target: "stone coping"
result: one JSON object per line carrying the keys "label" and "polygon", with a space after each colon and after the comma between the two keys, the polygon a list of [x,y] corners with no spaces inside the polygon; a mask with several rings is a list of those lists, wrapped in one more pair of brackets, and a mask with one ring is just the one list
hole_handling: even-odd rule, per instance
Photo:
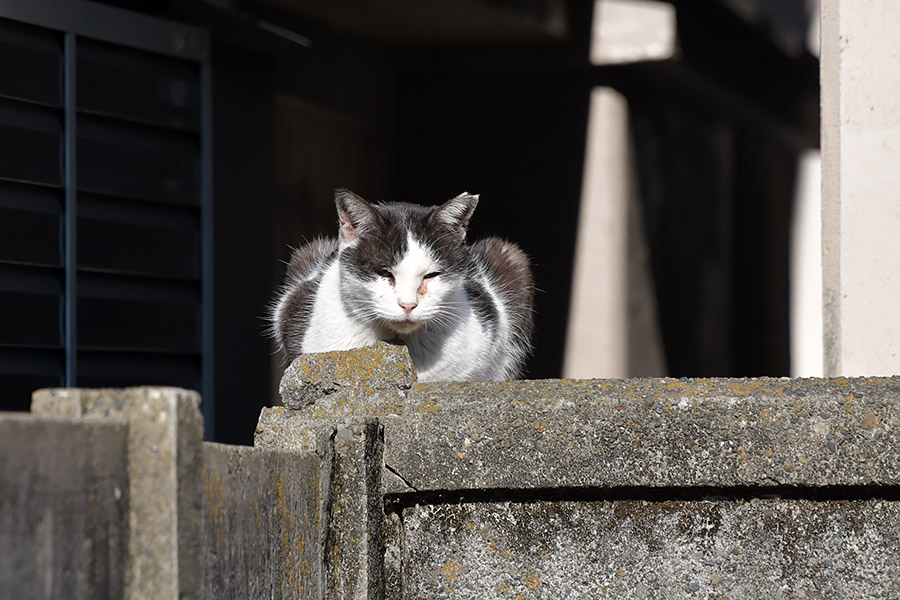
{"label": "stone coping", "polygon": [[[670,379],[666,378],[411,384],[403,366],[394,385],[389,378],[355,380],[352,385],[336,385],[298,410],[280,407],[263,410],[257,432],[257,445],[286,448],[313,447],[317,431],[336,422],[376,416],[384,430],[384,463],[393,476],[386,478],[385,492],[394,493],[452,490],[662,487],[772,487],[900,486],[900,377],[816,379],[765,378],[753,379]],[[340,361],[345,373],[374,356],[368,349],[334,354],[328,359]],[[405,349],[395,346],[378,356],[379,364],[402,364]],[[282,383],[283,391],[295,384],[291,365]]]}

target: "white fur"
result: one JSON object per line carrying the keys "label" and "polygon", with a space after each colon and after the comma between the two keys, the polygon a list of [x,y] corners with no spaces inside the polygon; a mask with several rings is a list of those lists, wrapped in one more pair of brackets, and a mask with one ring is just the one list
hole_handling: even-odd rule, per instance
{"label": "white fur", "polygon": [[502,379],[506,375],[498,369],[493,356],[496,352],[468,302],[463,291],[458,289],[453,301],[461,303],[452,310],[456,322],[453,327],[430,330],[421,330],[401,337],[407,345],[421,381],[456,380],[460,381]]}
{"label": "white fur", "polygon": [[382,339],[378,331],[350,317],[343,307],[340,286],[339,261],[334,261],[328,267],[322,277],[314,302],[302,349],[303,353],[353,349],[370,345]]}
{"label": "white fur", "polygon": [[[405,303],[418,304],[412,313],[421,313],[422,309],[418,305],[420,298],[426,306],[422,308],[427,308],[427,302],[433,299],[434,295],[430,294],[420,296],[419,291],[423,283],[424,276],[436,268],[434,261],[428,252],[412,235],[408,234],[407,239],[408,249],[406,254],[393,270],[394,278],[394,292],[398,307]],[[403,314],[397,315],[402,318]]]}

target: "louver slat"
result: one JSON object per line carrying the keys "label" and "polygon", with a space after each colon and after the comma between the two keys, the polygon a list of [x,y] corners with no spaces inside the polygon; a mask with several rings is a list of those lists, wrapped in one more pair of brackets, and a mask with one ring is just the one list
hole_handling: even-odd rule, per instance
{"label": "louver slat", "polygon": [[142,352],[104,351],[81,350],[78,357],[79,369],[78,385],[86,387],[122,387],[140,385],[157,385],[176,386],[191,389],[200,389],[200,358],[195,355],[178,355]]}
{"label": "louver slat", "polygon": [[61,316],[62,296],[61,273],[58,269],[37,268],[11,264],[0,263],[0,314],[11,316],[0,320],[0,345],[15,345],[35,347],[58,347],[62,346],[61,333]]}
{"label": "louver slat", "polygon": [[182,205],[199,205],[199,148],[195,136],[177,133],[103,119],[83,117],[78,122],[78,186],[80,190]]}
{"label": "louver slat", "polygon": [[61,185],[62,161],[62,128],[57,110],[5,99],[1,99],[0,105],[0,179],[57,186]]}
{"label": "louver slat", "polygon": [[61,36],[57,33],[0,18],[0,96],[53,106],[59,106],[61,97],[60,89],[61,73]]}
{"label": "louver slat", "polygon": [[192,208],[173,207],[130,201],[126,199],[82,196],[79,200],[79,241],[78,254],[79,268],[170,279],[200,280],[200,234],[199,214]]}
{"label": "louver slat", "polygon": [[199,78],[197,66],[188,62],[147,54],[85,39],[79,46],[77,69],[79,76],[77,103],[79,111],[120,118],[195,133],[199,131]]}

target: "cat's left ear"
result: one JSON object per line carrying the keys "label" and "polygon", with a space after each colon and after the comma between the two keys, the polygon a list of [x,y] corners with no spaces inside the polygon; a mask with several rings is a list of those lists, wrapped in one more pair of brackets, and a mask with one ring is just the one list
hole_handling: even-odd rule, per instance
{"label": "cat's left ear", "polygon": [[469,194],[465,192],[440,206],[434,214],[433,218],[446,225],[451,227],[457,234],[460,240],[464,240],[469,223],[479,199],[479,194]]}

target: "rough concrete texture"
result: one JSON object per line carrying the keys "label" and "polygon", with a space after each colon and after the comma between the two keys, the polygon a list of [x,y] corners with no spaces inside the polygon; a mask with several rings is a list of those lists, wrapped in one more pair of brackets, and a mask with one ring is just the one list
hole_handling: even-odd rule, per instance
{"label": "rough concrete texture", "polygon": [[[270,449],[317,451],[335,480],[352,484],[331,486],[331,503],[345,511],[329,511],[329,532],[351,546],[340,569],[371,572],[380,565],[370,559],[377,527],[364,527],[376,514],[368,505],[378,484],[389,512],[381,518],[381,591],[367,590],[371,598],[827,598],[900,598],[900,530],[896,525],[900,510],[900,377],[845,379],[685,379],[579,380],[414,384],[399,381],[330,390],[298,410],[279,408],[262,411],[255,443]],[[362,421],[381,426],[383,445],[368,454],[354,424]],[[337,457],[341,430],[352,443]],[[348,597],[363,598],[360,576]],[[353,357],[335,353],[329,360],[353,362]],[[380,479],[372,475],[371,466],[383,467]]]}
{"label": "rough concrete texture", "polygon": [[302,417],[299,412],[281,407],[262,408],[254,436],[254,447],[268,450],[283,451],[316,451],[321,443],[319,439],[322,430],[328,427],[326,423],[318,421],[311,425],[308,420]]}
{"label": "rough concrete texture", "polygon": [[378,426],[374,419],[360,419],[338,425],[331,436],[332,446],[329,455],[331,466],[329,477],[328,502],[329,517],[325,548],[325,559],[328,588],[333,597],[360,600],[379,597],[382,584],[382,566],[384,554],[383,525],[383,500],[381,494],[381,440]]}
{"label": "rough concrete texture", "polygon": [[779,486],[900,485],[900,378],[881,379],[799,380],[780,379],[676,380],[667,379],[522,382],[516,385],[500,384],[415,386],[408,396],[404,416],[385,419],[385,460],[413,489],[448,489],[658,486]]}
{"label": "rough concrete texture", "polygon": [[332,396],[301,411],[269,409],[262,414],[257,437],[296,445],[313,436],[317,421],[383,413],[386,465],[400,477],[385,478],[387,492],[588,487],[669,486],[839,486],[900,485],[900,377],[842,379],[701,379],[559,380],[508,382],[415,384],[411,389],[367,395],[346,393],[345,401],[331,402]]}
{"label": "rough concrete texture", "polygon": [[320,491],[321,476],[319,458],[313,452],[288,454],[245,447],[204,443],[203,560],[202,598],[322,598],[325,591],[322,558],[325,519],[322,518]]}
{"label": "rough concrete texture", "polygon": [[38,390],[33,394],[32,409],[33,414],[92,418],[99,417],[125,419],[128,424],[129,519],[126,594],[127,598],[152,600],[197,598],[200,586],[200,530],[202,498],[200,487],[203,423],[199,408],[200,398],[196,392],[176,388],[139,387],[123,389],[56,389]]}
{"label": "rough concrete texture", "polygon": [[311,405],[319,399],[339,392],[345,388],[356,388],[366,393],[376,390],[408,388],[416,381],[416,372],[408,352],[404,346],[386,342],[381,343],[351,352],[332,352],[305,354],[295,359],[285,372],[280,385],[280,391],[284,406],[293,409],[300,409]]}
{"label": "rough concrete texture", "polygon": [[[399,525],[396,518],[385,521],[382,479],[385,475],[382,461],[383,447],[382,431],[376,419],[370,417],[342,419],[338,421],[305,422],[293,411],[278,408],[263,411],[255,442],[257,448],[267,451],[314,455],[318,457],[321,472],[320,495],[324,513],[323,553],[325,588],[330,597],[361,599],[379,597],[387,579],[399,587]],[[278,421],[281,415],[291,420],[286,426]]]}
{"label": "rough concrete texture", "polygon": [[725,598],[751,600],[849,598],[863,599],[900,598],[900,502],[755,499],[714,502],[662,502],[628,501],[507,503],[415,506],[403,510],[405,581],[403,599],[512,599],[543,598],[566,599],[623,598]]}
{"label": "rough concrete texture", "polygon": [[128,484],[126,465],[127,425],[121,420],[98,422],[7,413],[0,415],[0,597],[19,600],[53,598],[118,599],[124,596],[126,563]]}

